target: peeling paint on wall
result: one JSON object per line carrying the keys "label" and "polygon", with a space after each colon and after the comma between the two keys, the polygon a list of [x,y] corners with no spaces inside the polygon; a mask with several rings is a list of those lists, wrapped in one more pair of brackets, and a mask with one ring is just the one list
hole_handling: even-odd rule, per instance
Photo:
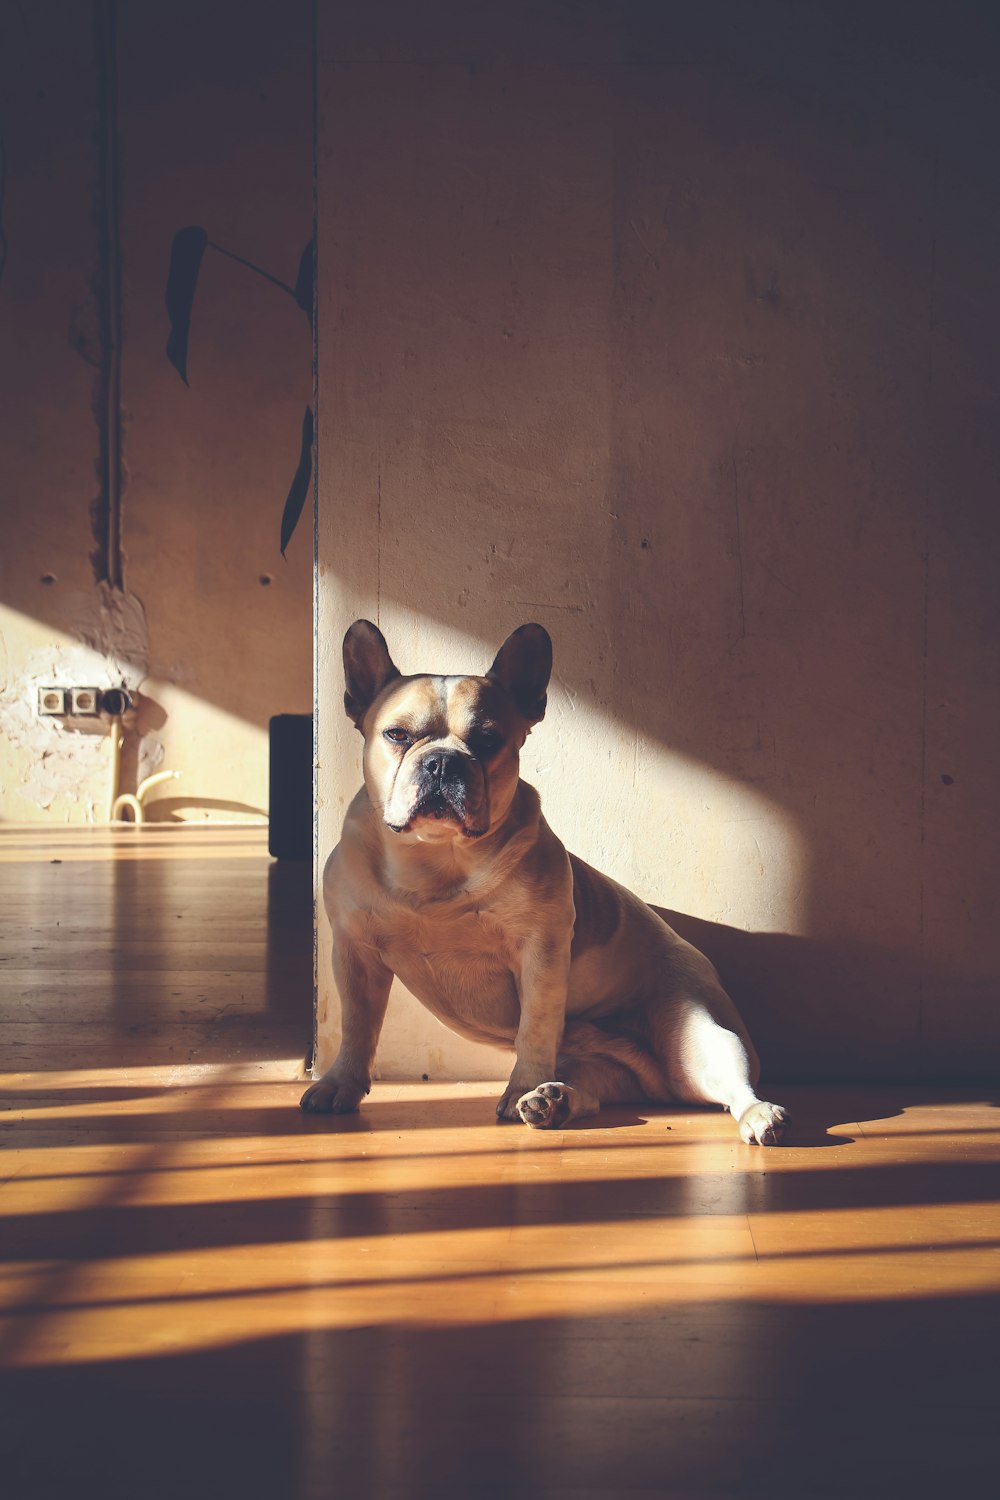
{"label": "peeling paint on wall", "polygon": [[[11,670],[5,637],[0,633],[0,729],[12,747],[24,753],[21,792],[44,811],[63,798],[82,803],[88,822],[107,818],[112,800],[110,722],[107,718],[69,720],[37,715],[38,689],[45,687],[126,687],[137,694],[148,672],[149,638],[145,612],[140,599],[101,583],[92,594],[69,595],[65,602],[68,610],[67,631],[77,642],[63,639],[32,650]],[[164,758],[163,746],[156,735],[142,732],[142,699],[129,727],[139,738],[136,755],[140,779],[157,768]],[[106,791],[100,784],[106,774]]]}

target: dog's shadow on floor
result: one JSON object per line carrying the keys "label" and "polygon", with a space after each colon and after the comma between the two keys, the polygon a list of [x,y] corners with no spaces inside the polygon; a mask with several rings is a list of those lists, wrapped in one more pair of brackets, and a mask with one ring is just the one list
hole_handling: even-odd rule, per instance
{"label": "dog's shadow on floor", "polygon": [[561,1127],[575,1134],[592,1131],[641,1127],[650,1124],[650,1115],[657,1112],[650,1107],[644,1106],[644,1113],[639,1114],[634,1107],[623,1105],[619,1106],[608,1106],[595,1116],[589,1116]]}
{"label": "dog's shadow on floor", "polygon": [[797,1127],[794,1119],[787,1129],[785,1135],[780,1143],[780,1148],[818,1149],[836,1147],[842,1147],[855,1144],[857,1137],[842,1133],[834,1134],[820,1126],[811,1126]]}
{"label": "dog's shadow on floor", "polygon": [[[841,1121],[843,1112],[815,1108],[804,1112],[801,1119],[793,1111],[791,1122],[779,1147],[815,1149],[853,1145],[856,1137],[839,1131],[832,1133]],[[691,1118],[687,1111],[676,1107],[648,1105],[643,1107],[642,1114],[630,1106],[607,1106],[596,1116],[588,1117],[563,1128],[575,1134],[591,1131],[633,1129],[658,1122],[661,1129],[671,1131],[670,1116],[683,1114],[685,1118]],[[715,1113],[709,1109],[704,1112],[708,1115]]]}

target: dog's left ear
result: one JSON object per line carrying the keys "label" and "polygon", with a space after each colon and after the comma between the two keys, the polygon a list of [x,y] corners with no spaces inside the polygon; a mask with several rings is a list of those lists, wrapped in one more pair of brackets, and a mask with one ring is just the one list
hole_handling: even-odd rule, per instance
{"label": "dog's left ear", "polygon": [[532,623],[520,626],[503,643],[487,675],[507,689],[523,717],[532,725],[543,719],[546,707],[546,692],[552,668],[552,644],[548,632],[541,625]]}

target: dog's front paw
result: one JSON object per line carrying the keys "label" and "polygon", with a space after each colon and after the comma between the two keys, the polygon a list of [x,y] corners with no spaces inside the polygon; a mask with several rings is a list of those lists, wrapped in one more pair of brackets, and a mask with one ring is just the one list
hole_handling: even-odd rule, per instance
{"label": "dog's front paw", "polygon": [[506,1123],[511,1122],[520,1123],[520,1116],[517,1109],[518,1101],[521,1095],[523,1087],[508,1086],[496,1106],[496,1118],[499,1123]]}
{"label": "dog's front paw", "polygon": [[764,1101],[756,1101],[745,1110],[738,1123],[739,1136],[746,1144],[777,1145],[782,1138],[789,1120],[788,1112],[780,1106]]}
{"label": "dog's front paw", "polygon": [[306,1090],[300,1100],[300,1110],[310,1113],[326,1113],[345,1114],[357,1112],[361,1100],[368,1090],[355,1084],[340,1083],[332,1079],[321,1079]]}
{"label": "dog's front paw", "polygon": [[572,1089],[568,1085],[558,1082],[546,1082],[518,1099],[516,1108],[521,1120],[533,1128],[541,1129],[555,1128],[567,1122],[572,1112]]}

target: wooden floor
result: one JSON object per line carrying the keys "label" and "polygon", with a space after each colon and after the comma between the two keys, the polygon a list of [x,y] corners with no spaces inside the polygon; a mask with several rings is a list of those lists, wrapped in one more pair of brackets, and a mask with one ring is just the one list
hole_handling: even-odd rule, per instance
{"label": "wooden floor", "polygon": [[306,869],[270,863],[256,830],[127,831],[0,834],[2,1145],[0,1172],[0,1489],[7,1500],[46,1496],[308,1500],[476,1495],[536,1500],[633,1496],[960,1496],[997,1494],[1000,1318],[1000,1109],[983,1093],[891,1088],[781,1089],[797,1120],[788,1148],[745,1148],[722,1113],[618,1109],[591,1125],[547,1134],[493,1123],[494,1087],[379,1083],[358,1117],[334,1122],[296,1109],[310,1029],[311,900]]}

